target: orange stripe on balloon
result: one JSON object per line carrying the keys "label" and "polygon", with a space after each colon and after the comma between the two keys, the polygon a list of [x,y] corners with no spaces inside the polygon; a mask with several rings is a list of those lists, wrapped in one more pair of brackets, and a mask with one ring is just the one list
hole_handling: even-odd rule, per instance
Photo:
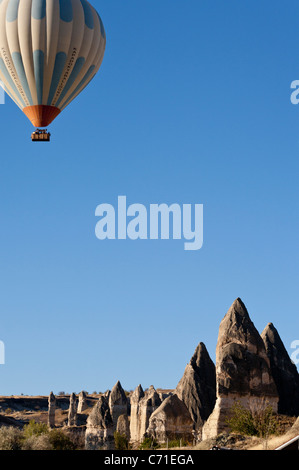
{"label": "orange stripe on balloon", "polygon": [[61,112],[59,108],[53,106],[43,105],[37,105],[33,106],[28,106],[22,109],[25,115],[26,115],[33,125],[35,127],[47,127]]}

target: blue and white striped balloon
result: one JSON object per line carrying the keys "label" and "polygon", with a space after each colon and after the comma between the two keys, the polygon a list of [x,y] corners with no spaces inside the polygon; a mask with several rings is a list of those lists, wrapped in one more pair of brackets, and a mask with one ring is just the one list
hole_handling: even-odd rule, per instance
{"label": "blue and white striped balloon", "polygon": [[84,89],[99,70],[104,56],[106,41],[104,26],[99,15],[87,0],[0,0],[0,79],[6,92],[27,116],[35,127],[45,127]]}

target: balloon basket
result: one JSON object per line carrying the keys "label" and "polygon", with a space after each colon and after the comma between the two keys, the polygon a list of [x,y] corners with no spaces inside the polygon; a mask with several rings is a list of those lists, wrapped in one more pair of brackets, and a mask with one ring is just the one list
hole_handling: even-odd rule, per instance
{"label": "balloon basket", "polygon": [[31,138],[32,142],[50,142],[50,138],[51,134],[45,130],[36,129],[31,135]]}

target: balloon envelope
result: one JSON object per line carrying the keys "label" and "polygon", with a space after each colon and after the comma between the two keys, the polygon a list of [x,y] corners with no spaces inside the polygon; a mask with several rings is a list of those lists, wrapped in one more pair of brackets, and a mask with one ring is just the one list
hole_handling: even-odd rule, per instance
{"label": "balloon envelope", "polygon": [[47,127],[67,105],[85,88],[99,70],[104,56],[106,41],[104,26],[99,15],[87,0],[0,0],[0,75],[1,85],[8,94],[30,120],[35,127]]}

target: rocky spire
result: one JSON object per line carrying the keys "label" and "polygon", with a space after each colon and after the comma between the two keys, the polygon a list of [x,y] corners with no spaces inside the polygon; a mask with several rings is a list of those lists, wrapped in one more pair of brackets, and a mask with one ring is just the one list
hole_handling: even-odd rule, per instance
{"label": "rocky spire", "polygon": [[144,393],[143,389],[141,385],[138,385],[134,391],[131,396],[130,402],[131,406],[130,423],[130,433],[131,441],[134,442],[138,442],[140,434],[140,421],[139,417],[140,403],[141,399],[144,397]]}
{"label": "rocky spire", "polygon": [[145,396],[140,400],[139,411],[139,432],[138,441],[140,442],[142,441],[148,427],[150,417],[155,410],[159,407],[162,401],[159,395],[153,386],[151,385],[147,391],[145,392]]}
{"label": "rocky spire", "polygon": [[49,396],[48,403],[48,425],[50,428],[54,428],[55,426],[55,420],[56,402],[56,398],[52,391]]}
{"label": "rocky spire", "polygon": [[92,410],[87,420],[86,430],[85,437],[85,446],[86,450],[109,450],[113,448],[114,440],[113,436],[114,428],[112,418],[110,412],[108,400],[105,396],[100,396],[99,400]]}
{"label": "rocky spire", "polygon": [[69,411],[68,414],[68,426],[76,426],[77,424],[77,408],[78,402],[75,393],[72,393],[70,397]]}
{"label": "rocky spire", "polygon": [[135,403],[139,403],[139,402],[145,395],[142,387],[140,383],[135,389],[132,394],[131,397],[131,404]]}
{"label": "rocky spire", "polygon": [[127,414],[128,407],[128,403],[126,395],[119,381],[117,381],[117,382],[112,389],[110,394],[109,397],[109,406],[111,415],[114,425],[116,431],[117,421],[120,415]]}
{"label": "rocky spire", "polygon": [[213,410],[216,398],[216,379],[215,366],[209,355],[204,343],[199,343],[189,363],[186,367],[183,376],[177,386],[175,392],[187,407],[193,420],[197,430],[202,426],[204,421],[206,421]]}
{"label": "rocky spire", "polygon": [[203,430],[203,438],[213,437],[227,429],[227,418],[235,401],[239,401],[246,408],[251,409],[264,403],[271,406],[274,412],[277,412],[278,393],[271,373],[270,364],[263,341],[250,318],[247,310],[241,299],[237,297],[220,324],[216,353],[216,402],[214,410],[205,424]]}
{"label": "rocky spire", "polygon": [[267,355],[270,361],[271,370],[278,392],[279,397],[278,406],[278,413],[294,416],[299,416],[299,375],[296,366],[291,360],[279,335],[276,329],[272,323],[268,323],[261,335],[265,345]]}
{"label": "rocky spire", "polygon": [[87,401],[87,395],[85,391],[81,391],[79,395],[78,409],[78,413],[82,413],[88,408]]}
{"label": "rocky spire", "polygon": [[248,394],[258,396],[277,397],[277,391],[270,370],[270,364],[263,341],[250,318],[247,309],[239,297],[232,305],[220,324],[216,353],[217,392],[221,394],[233,393],[242,394]]}

